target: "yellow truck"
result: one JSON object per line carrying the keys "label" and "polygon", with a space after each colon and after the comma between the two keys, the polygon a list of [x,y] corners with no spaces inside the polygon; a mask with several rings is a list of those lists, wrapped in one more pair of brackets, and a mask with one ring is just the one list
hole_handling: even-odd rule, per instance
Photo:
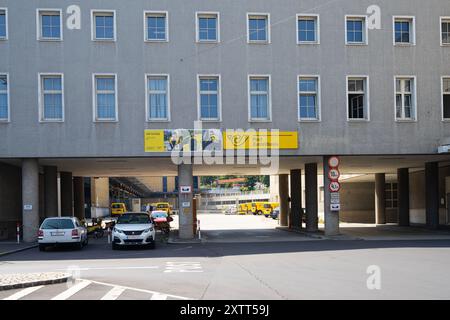
{"label": "yellow truck", "polygon": [[166,211],[170,216],[171,212],[171,207],[169,203],[165,202],[159,202],[155,204],[156,209],[154,210],[162,211]]}
{"label": "yellow truck", "polygon": [[273,211],[275,208],[279,206],[279,203],[273,202],[253,202],[251,205],[251,212],[255,215],[265,215],[266,217],[270,215]]}
{"label": "yellow truck", "polygon": [[251,203],[241,203],[243,204],[239,204],[238,213],[240,215],[245,215],[249,213],[251,209]]}
{"label": "yellow truck", "polygon": [[112,203],[111,206],[111,216],[115,216],[124,214],[127,210],[125,203]]}

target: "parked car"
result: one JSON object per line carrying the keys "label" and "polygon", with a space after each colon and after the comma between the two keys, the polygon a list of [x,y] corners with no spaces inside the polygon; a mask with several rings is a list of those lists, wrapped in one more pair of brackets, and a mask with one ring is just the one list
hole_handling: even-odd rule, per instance
{"label": "parked car", "polygon": [[280,208],[279,207],[275,207],[277,208],[273,209],[272,213],[270,214],[270,218],[271,217],[275,220],[277,220],[279,217],[280,212]]}
{"label": "parked car", "polygon": [[75,217],[55,217],[51,218],[46,218],[41,225],[38,232],[38,242],[40,251],[45,251],[46,248],[50,246],[63,245],[72,245],[79,249],[88,244],[88,233],[86,227]]}
{"label": "parked car", "polygon": [[112,203],[111,206],[111,216],[116,216],[124,214],[127,211],[125,203]]}
{"label": "parked car", "polygon": [[145,246],[154,249],[155,247],[155,243],[156,233],[154,225],[149,214],[143,212],[141,213],[125,213],[119,217],[112,231],[112,249],[115,250],[120,247],[133,246]]}

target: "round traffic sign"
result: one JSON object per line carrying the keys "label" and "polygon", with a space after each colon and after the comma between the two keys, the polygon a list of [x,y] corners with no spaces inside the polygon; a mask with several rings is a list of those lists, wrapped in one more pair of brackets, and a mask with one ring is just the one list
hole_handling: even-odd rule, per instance
{"label": "round traffic sign", "polygon": [[329,179],[333,181],[337,181],[339,179],[340,175],[340,173],[338,169],[336,168],[331,168],[328,173],[328,175]]}
{"label": "round traffic sign", "polygon": [[338,167],[340,162],[340,161],[339,157],[335,156],[331,156],[333,157],[330,157],[328,162],[329,166],[329,167],[334,168]]}
{"label": "round traffic sign", "polygon": [[340,183],[336,181],[331,181],[333,182],[330,182],[329,186],[329,190],[332,192],[339,192],[340,188]]}

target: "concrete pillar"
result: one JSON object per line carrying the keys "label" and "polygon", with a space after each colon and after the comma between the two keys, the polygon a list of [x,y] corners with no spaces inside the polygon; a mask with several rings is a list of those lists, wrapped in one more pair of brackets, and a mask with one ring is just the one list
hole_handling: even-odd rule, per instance
{"label": "concrete pillar", "polygon": [[314,232],[318,231],[318,197],[317,174],[317,163],[310,163],[305,165],[305,196],[306,218],[306,231],[310,232]]}
{"label": "concrete pillar", "polygon": [[437,229],[439,226],[439,168],[437,162],[431,162],[425,164],[425,185],[426,215],[426,226],[432,229]]}
{"label": "concrete pillar", "polygon": [[60,172],[61,195],[61,216],[73,216],[73,188],[72,173],[70,172]]}
{"label": "concrete pillar", "polygon": [[[109,182],[109,178],[90,178],[91,191],[91,218],[97,218],[110,215],[110,205]],[[127,208],[128,211],[131,208]]]}
{"label": "concrete pillar", "polygon": [[300,169],[295,169],[295,170],[291,170],[290,175],[290,181],[291,185],[290,189],[291,195],[291,209],[289,219],[290,227],[294,229],[302,229],[302,217],[303,213],[302,204],[302,192],[301,171]]}
{"label": "concrete pillar", "polygon": [[24,159],[22,163],[22,202],[23,238],[23,242],[35,242],[37,239],[37,234],[39,227],[39,167],[37,159]]}
{"label": "concrete pillar", "polygon": [[85,201],[84,182],[84,178],[82,177],[75,177],[73,178],[74,200],[74,216],[81,220],[85,218]]}
{"label": "concrete pillar", "polygon": [[[179,200],[178,206],[179,208],[179,238],[184,239],[191,239],[194,237],[193,230],[193,196],[192,192],[193,184],[193,168],[192,164],[182,164],[178,166],[178,170],[179,192],[178,190]],[[181,188],[187,186],[191,186],[191,193],[181,193]]]}
{"label": "concrete pillar", "polygon": [[330,236],[339,235],[339,211],[331,211],[331,193],[329,189],[330,180],[328,176],[329,166],[329,156],[323,156],[323,174],[324,196],[324,207],[325,229],[325,235]]}
{"label": "concrete pillar", "polygon": [[375,175],[375,218],[376,224],[386,224],[386,220],[385,199],[385,174],[383,173],[378,173],[376,174]]}
{"label": "concrete pillar", "polygon": [[44,199],[45,217],[54,217],[58,216],[58,187],[57,166],[44,166]]}
{"label": "concrete pillar", "polygon": [[286,174],[280,174],[279,177],[279,185],[280,211],[280,215],[279,222],[280,226],[284,227],[288,226],[289,204],[289,180],[288,182],[289,176]]}
{"label": "concrete pillar", "polygon": [[410,226],[409,205],[409,168],[400,168],[397,170],[398,184],[398,222],[399,226]]}

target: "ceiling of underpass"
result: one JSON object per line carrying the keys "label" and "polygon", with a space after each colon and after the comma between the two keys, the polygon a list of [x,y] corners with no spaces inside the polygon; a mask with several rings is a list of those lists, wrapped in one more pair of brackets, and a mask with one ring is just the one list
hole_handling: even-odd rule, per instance
{"label": "ceiling of underpass", "polygon": [[[58,171],[65,171],[72,172],[74,176],[97,177],[124,177],[177,176],[177,166],[168,158],[148,158],[84,158],[62,159],[40,159],[39,163],[43,166],[50,165],[58,167]],[[342,174],[353,174],[364,175],[378,173],[396,174],[397,168],[409,168],[413,170],[423,170],[425,162],[438,161],[442,167],[450,164],[450,154],[443,155],[413,155],[391,156],[341,156],[340,170]],[[292,169],[304,169],[304,163],[318,162],[319,175],[322,170],[321,166],[322,157],[318,156],[295,157],[280,157],[279,166],[274,164],[273,168],[259,164],[235,164],[194,165],[194,175],[200,176],[211,175],[251,175],[288,173]],[[0,160],[0,161],[20,166],[20,160]]]}

